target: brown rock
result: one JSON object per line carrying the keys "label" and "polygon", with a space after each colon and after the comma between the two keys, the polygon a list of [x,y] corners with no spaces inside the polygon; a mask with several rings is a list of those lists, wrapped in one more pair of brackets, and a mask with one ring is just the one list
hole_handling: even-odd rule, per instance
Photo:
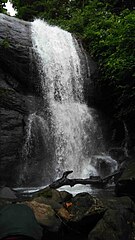
{"label": "brown rock", "polygon": [[47,227],[51,229],[51,231],[57,231],[59,228],[61,223],[59,219],[56,216],[55,212],[51,207],[51,206],[41,203],[39,203],[35,201],[29,201],[31,202],[26,201],[26,202],[23,203],[30,207],[33,211],[37,220],[39,223],[40,224]]}
{"label": "brown rock", "polygon": [[63,207],[59,209],[57,213],[60,217],[67,221],[72,220],[70,219],[74,216],[67,211],[69,210],[67,210]]}

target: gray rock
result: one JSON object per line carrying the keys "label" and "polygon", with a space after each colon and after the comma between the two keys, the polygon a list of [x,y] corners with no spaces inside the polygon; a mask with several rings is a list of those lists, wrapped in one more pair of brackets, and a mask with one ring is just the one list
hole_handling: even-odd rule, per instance
{"label": "gray rock", "polygon": [[61,217],[67,221],[67,225],[72,229],[73,229],[73,232],[80,232],[80,234],[88,234],[88,233],[97,223],[102,217],[106,209],[106,208],[103,204],[98,198],[94,197],[87,193],[81,193],[79,194],[78,194],[74,197],[68,202],[67,202],[63,208],[58,211],[58,213],[60,216]]}
{"label": "gray rock", "polygon": [[107,209],[101,220],[100,220],[89,234],[88,239],[91,240],[107,240],[105,239],[114,240],[121,240],[134,239],[135,235],[134,229],[135,211],[135,206],[133,202],[127,197],[124,197],[120,198],[114,198],[106,200],[103,201],[107,208]]}
{"label": "gray rock", "polygon": [[124,169],[123,173],[117,182],[116,186],[115,187],[115,193],[119,196],[130,196],[134,201],[135,199],[135,161],[133,160],[129,162],[125,168],[125,171]]}
{"label": "gray rock", "polygon": [[35,111],[35,95],[37,95],[37,86],[33,80],[39,78],[35,76],[36,74],[36,67],[34,65],[34,58],[35,57],[31,58],[32,54],[32,44],[30,36],[30,27],[31,23],[27,22],[2,14],[0,14],[0,58],[0,161],[0,182],[5,181],[8,186],[14,186],[19,184],[18,180],[20,179],[19,175],[22,168],[22,146],[24,145],[24,141],[26,137],[26,128],[28,116],[30,113]]}
{"label": "gray rock", "polygon": [[13,190],[8,187],[2,187],[4,188],[0,189],[0,198],[8,199],[12,199],[13,200],[17,199],[17,198]]}

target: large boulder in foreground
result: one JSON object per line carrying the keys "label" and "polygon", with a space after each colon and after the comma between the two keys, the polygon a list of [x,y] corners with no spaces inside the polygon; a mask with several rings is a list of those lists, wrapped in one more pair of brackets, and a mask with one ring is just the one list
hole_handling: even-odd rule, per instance
{"label": "large boulder in foreground", "polygon": [[[56,240],[56,239],[73,240],[77,239],[78,240],[98,240],[135,240],[135,205],[133,201],[128,197],[118,197],[100,198],[94,197],[87,193],[80,193],[73,197],[72,195],[65,192],[61,192],[47,188],[43,195],[34,197],[26,201],[22,200],[16,200],[16,204],[24,203],[32,209],[39,224],[42,225],[44,231],[44,235],[43,239],[47,239]],[[0,201],[0,208],[10,203],[12,204],[12,198],[10,202],[5,199],[5,202],[2,198]]]}
{"label": "large boulder in foreground", "polygon": [[[47,229],[46,236],[52,239],[54,239],[62,234],[66,240],[73,240],[75,239],[84,240],[88,239],[93,240],[107,240],[105,239],[114,240],[133,240],[135,236],[135,228],[134,224],[135,220],[135,206],[133,201],[128,197],[123,197],[119,198],[115,197],[112,197],[108,199],[94,197],[87,193],[80,193],[75,196],[71,196],[62,200],[62,195],[65,196],[65,193],[63,194],[60,193],[60,198],[58,197],[59,193],[56,189],[54,194],[54,192],[50,190],[50,193],[53,192],[51,197],[51,195],[35,198],[33,202],[27,203],[36,213],[42,212],[41,217],[38,221],[43,224],[42,220],[44,219],[44,228]],[[51,205],[50,207],[43,203],[42,205],[41,201],[46,202],[48,197]],[[56,203],[50,201],[56,199]],[[35,210],[32,208],[36,205]],[[46,215],[48,219],[46,222]],[[43,212],[41,210],[43,206]],[[36,202],[40,200],[40,202]],[[51,233],[56,232],[53,234]]]}
{"label": "large boulder in foreground", "polygon": [[[23,202],[28,206],[33,209],[37,220],[48,232],[48,234],[53,233],[60,235],[62,231],[65,236],[65,240],[67,234],[69,237],[68,239],[72,238],[77,235],[82,239],[87,236],[89,232],[97,223],[101,219],[105,212],[106,208],[103,204],[102,201],[95,197],[94,197],[87,193],[80,193],[73,197],[72,195],[64,191],[60,192],[56,190],[47,188],[43,192],[39,194],[31,200]],[[52,239],[55,239],[55,236],[52,236]]]}
{"label": "large boulder in foreground", "polygon": [[73,239],[77,237],[77,239],[83,239],[87,236],[89,232],[97,223],[102,217],[103,216],[106,209],[106,208],[103,204],[98,198],[94,197],[87,193],[80,193],[75,196],[68,201],[64,203],[62,208],[57,211],[57,215],[61,218],[64,223],[63,230],[69,237],[69,239]]}
{"label": "large boulder in foreground", "polygon": [[37,221],[38,221],[38,223],[45,227],[47,227],[49,231],[56,232],[58,232],[60,228],[61,224],[61,223],[60,219],[56,216],[55,212],[52,208],[52,207],[43,203],[39,203],[33,200],[34,201],[28,201],[24,202],[26,205],[30,207],[33,211]]}

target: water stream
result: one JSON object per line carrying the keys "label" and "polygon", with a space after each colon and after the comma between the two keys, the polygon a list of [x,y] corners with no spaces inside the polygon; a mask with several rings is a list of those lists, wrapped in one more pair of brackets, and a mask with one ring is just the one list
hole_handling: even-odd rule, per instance
{"label": "water stream", "polygon": [[[85,178],[90,176],[90,174],[94,175],[98,175],[98,170],[95,164],[92,163],[93,156],[105,156],[105,147],[102,132],[99,121],[98,114],[95,109],[88,107],[85,102],[83,90],[84,78],[87,72],[90,82],[90,69],[88,66],[88,61],[86,53],[83,49],[72,36],[70,33],[54,26],[50,26],[45,22],[37,18],[32,24],[31,29],[31,34],[33,45],[33,50],[37,60],[38,68],[40,79],[39,86],[40,84],[43,104],[42,108],[29,116],[29,121],[25,145],[24,147],[25,151],[23,153],[26,159],[29,154],[30,148],[31,148],[32,128],[35,128],[36,122],[42,133],[42,141],[45,148],[46,148],[46,139],[48,135],[46,133],[46,121],[48,121],[49,137],[53,139],[53,152],[51,162],[44,153],[44,160],[42,164],[43,171],[42,172],[42,178],[41,186],[52,180],[46,180],[46,173],[50,172],[54,179],[61,177],[64,171],[69,170],[73,170],[73,175],[70,177]],[[112,169],[117,168],[112,165]],[[47,166],[44,162],[48,162]],[[81,55],[83,59],[82,62]]]}

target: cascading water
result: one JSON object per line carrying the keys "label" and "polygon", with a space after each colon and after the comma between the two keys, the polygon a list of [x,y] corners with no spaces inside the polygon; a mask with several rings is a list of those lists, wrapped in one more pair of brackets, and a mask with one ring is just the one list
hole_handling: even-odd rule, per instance
{"label": "cascading water", "polygon": [[[31,137],[32,123],[35,119],[40,118],[40,113],[42,116],[42,121],[48,121],[50,134],[54,140],[54,144],[52,160],[46,159],[46,154],[44,157],[44,161],[48,161],[48,163],[50,174],[54,173],[54,179],[57,177],[61,177],[62,173],[67,170],[73,170],[73,177],[78,177],[82,178],[89,177],[90,173],[97,174],[96,168],[92,167],[91,162],[91,157],[94,155],[100,154],[105,151],[101,129],[98,124],[98,116],[95,110],[88,108],[84,101],[83,91],[84,73],[85,71],[90,72],[90,69],[86,69],[86,65],[88,68],[88,61],[86,55],[79,46],[77,42],[70,33],[57,27],[51,26],[37,18],[32,24],[32,35],[33,49],[37,57],[38,69],[41,81],[39,84],[41,85],[41,93],[44,104],[42,110],[38,113],[31,115],[31,120],[27,130],[29,137],[27,137],[25,146],[29,146],[29,142]],[[46,172],[48,172],[47,168],[43,163],[44,173],[44,185],[46,181]],[[46,135],[46,131],[42,124],[40,124],[42,135]],[[82,64],[80,57],[82,55],[85,60],[85,64]],[[46,145],[46,141],[44,140],[44,145]]]}

